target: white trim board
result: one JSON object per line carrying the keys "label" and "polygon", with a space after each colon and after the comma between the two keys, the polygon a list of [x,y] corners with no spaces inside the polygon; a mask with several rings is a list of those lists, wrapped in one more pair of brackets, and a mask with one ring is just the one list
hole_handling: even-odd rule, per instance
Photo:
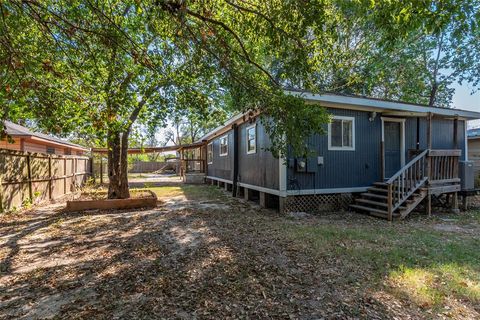
{"label": "white trim board", "polygon": [[467,121],[465,121],[464,124],[464,137],[465,155],[465,161],[468,161],[468,136]]}
{"label": "white trim board", "polygon": [[[213,141],[207,144],[207,165],[209,164],[213,164],[214,153],[213,142]],[[212,154],[211,161],[208,161],[208,154],[209,150],[208,149],[211,145],[212,151],[211,149]]]}
{"label": "white trim board", "polygon": [[430,107],[422,105],[391,101],[369,98],[349,96],[340,95],[328,93],[324,94],[316,94],[305,91],[285,90],[285,93],[312,101],[316,101],[324,103],[328,103],[371,108],[381,112],[385,110],[403,111],[410,112],[417,115],[420,113],[428,113],[430,112],[434,114],[446,116],[455,116],[464,117],[470,119],[480,119],[480,113],[478,112],[463,110],[459,109],[445,108]]}
{"label": "white trim board", "polygon": [[230,180],[225,179],[211,176],[206,176],[205,178],[218,181],[226,183],[232,184],[234,183]]}
{"label": "white trim board", "polygon": [[286,193],[287,196],[303,195],[324,194],[346,193],[353,193],[364,192],[371,186],[367,186],[365,187],[357,187],[341,188],[319,189],[312,189],[292,190],[288,190]]}
{"label": "white trim board", "polygon": [[240,182],[236,182],[238,186],[254,190],[258,191],[275,195],[279,196],[281,192],[278,190],[262,187],[248,184]]}
{"label": "white trim board", "polygon": [[[256,153],[257,145],[257,127],[255,122],[255,124],[245,127],[245,134],[246,138],[245,142],[246,150],[246,154],[254,154]],[[249,138],[248,131],[253,128],[254,130],[254,149],[250,151],[248,150],[249,144],[248,146],[249,140]]]}
{"label": "white trim board", "polygon": [[[228,133],[218,138],[219,142],[219,156],[222,157],[228,156],[229,152],[229,135]],[[226,153],[222,153],[222,140],[225,139],[226,141],[226,145],[227,149]]]}
{"label": "white trim board", "polygon": [[[332,146],[331,121],[328,125],[327,133],[328,143],[328,150],[331,151],[355,151],[355,117],[349,116],[335,116],[335,115],[331,117],[334,120],[340,120],[351,121],[352,123],[352,145],[351,147],[347,147],[341,146],[343,147]],[[342,146],[343,144],[343,121],[342,123]]]}

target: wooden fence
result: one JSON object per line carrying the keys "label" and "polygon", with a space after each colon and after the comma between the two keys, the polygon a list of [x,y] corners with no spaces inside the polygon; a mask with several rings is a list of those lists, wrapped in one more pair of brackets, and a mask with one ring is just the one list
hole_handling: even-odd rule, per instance
{"label": "wooden fence", "polygon": [[91,172],[91,163],[90,158],[81,156],[56,155],[52,155],[6,150],[0,150],[0,212],[13,210],[25,206],[26,204],[37,203],[48,200],[53,200],[73,192],[85,182]]}
{"label": "wooden fence", "polygon": [[129,170],[130,173],[150,173],[162,170],[175,170],[177,165],[177,162],[170,161],[168,162],[145,161],[144,161],[134,161]]}

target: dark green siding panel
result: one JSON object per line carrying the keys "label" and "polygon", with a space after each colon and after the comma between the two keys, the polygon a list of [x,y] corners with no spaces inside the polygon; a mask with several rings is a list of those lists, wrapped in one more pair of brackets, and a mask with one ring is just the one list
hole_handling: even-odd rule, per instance
{"label": "dark green siding panel", "polygon": [[256,153],[251,154],[247,154],[247,145],[246,128],[253,124],[247,123],[240,125],[239,130],[239,174],[238,181],[244,183],[267,188],[278,190],[279,186],[279,160],[273,156],[271,152],[266,150],[271,144],[270,139],[263,125],[260,121],[256,121],[256,134],[257,140]]}
{"label": "dark green siding panel", "polygon": [[213,142],[213,163],[207,165],[207,175],[210,176],[229,180],[233,180],[233,131],[231,130],[226,133],[228,136],[228,155],[224,156],[220,156],[220,138],[224,136],[224,134],[220,135],[210,142]]}

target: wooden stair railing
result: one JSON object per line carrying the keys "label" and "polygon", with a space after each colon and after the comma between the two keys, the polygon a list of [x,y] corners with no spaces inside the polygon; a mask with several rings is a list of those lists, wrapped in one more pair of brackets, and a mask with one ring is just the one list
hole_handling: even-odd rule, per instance
{"label": "wooden stair railing", "polygon": [[386,181],[387,189],[387,204],[388,214],[387,219],[391,221],[393,218],[393,212],[398,208],[414,193],[425,184],[429,177],[427,171],[428,154],[430,150],[427,149],[418,155],[402,168],[394,175]]}

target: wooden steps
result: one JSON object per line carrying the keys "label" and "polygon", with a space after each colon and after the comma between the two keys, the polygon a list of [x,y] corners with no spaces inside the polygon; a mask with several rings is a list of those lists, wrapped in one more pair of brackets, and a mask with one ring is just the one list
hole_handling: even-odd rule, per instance
{"label": "wooden steps", "polygon": [[[403,219],[421,203],[427,196],[438,195],[445,193],[455,193],[460,191],[460,179],[458,175],[458,161],[461,154],[461,150],[435,150],[427,149],[419,153],[411,160],[387,180],[376,182],[363,193],[360,194],[360,198],[356,199],[351,208],[357,211],[367,213],[374,216],[391,220],[395,218]],[[427,201],[427,212],[431,212],[431,201]]]}
{"label": "wooden steps", "polygon": [[[366,192],[360,194],[360,197],[355,200],[355,204],[349,206],[356,211],[369,214],[376,217],[388,219],[388,184],[384,182],[375,182],[372,187],[368,188]],[[428,189],[423,186],[423,183],[422,185],[410,191],[410,195],[392,211],[392,218],[397,219],[403,219],[420,204],[421,201],[425,198],[428,193]],[[393,193],[397,192],[398,188],[394,188]]]}

